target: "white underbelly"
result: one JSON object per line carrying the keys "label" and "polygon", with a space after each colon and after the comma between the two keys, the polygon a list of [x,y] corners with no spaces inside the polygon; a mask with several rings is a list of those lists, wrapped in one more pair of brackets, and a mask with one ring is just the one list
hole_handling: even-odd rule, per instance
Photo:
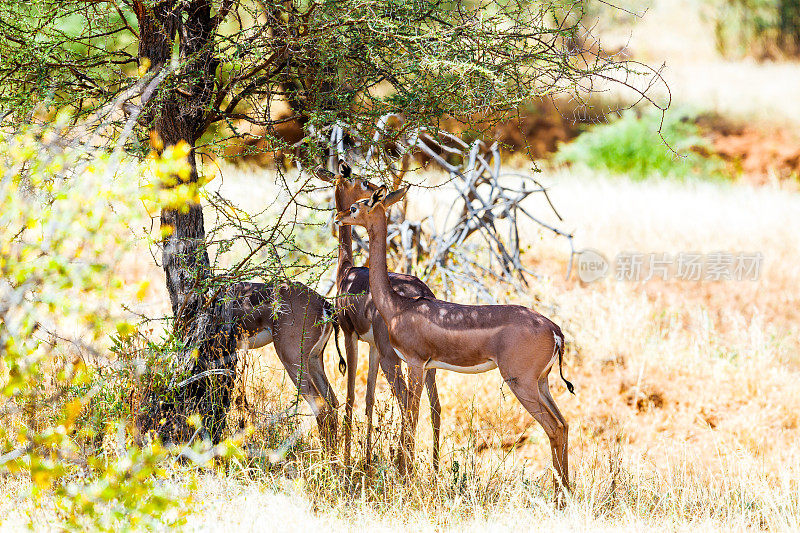
{"label": "white underbelly", "polygon": [[476,365],[468,366],[460,366],[447,363],[440,361],[432,360],[427,362],[425,366],[426,369],[438,369],[470,374],[476,374],[486,372],[497,368],[497,364],[491,360]]}
{"label": "white underbelly", "polygon": [[360,340],[366,342],[371,345],[375,346],[375,341],[374,337],[373,328],[374,327],[370,326],[369,330],[363,334],[359,334],[358,336]]}
{"label": "white underbelly", "polygon": [[[485,372],[498,368],[495,362],[491,360],[476,365],[468,366],[460,366],[434,360],[430,360],[425,363],[425,369],[438,369],[470,374],[476,374]],[[395,348],[395,352],[402,361],[408,363],[407,358],[401,351]]]}
{"label": "white underbelly", "polygon": [[262,347],[272,342],[273,338],[271,329],[267,328],[260,331],[254,335],[244,339],[240,344],[240,349],[248,349],[248,350]]}

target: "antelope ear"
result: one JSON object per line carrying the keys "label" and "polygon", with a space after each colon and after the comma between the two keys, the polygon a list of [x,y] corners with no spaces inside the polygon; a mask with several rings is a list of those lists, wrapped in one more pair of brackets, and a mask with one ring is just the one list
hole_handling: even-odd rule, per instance
{"label": "antelope ear", "polygon": [[343,177],[349,179],[351,176],[351,172],[352,172],[351,168],[344,160],[340,159],[338,165],[339,174]]}
{"label": "antelope ear", "polygon": [[384,186],[379,186],[372,194],[369,200],[367,205],[370,207],[374,207],[377,203],[381,202],[386,198],[387,192],[387,188]]}
{"label": "antelope ear", "polygon": [[313,174],[318,178],[324,181],[331,183],[335,183],[335,175],[329,171],[321,167],[317,167],[317,168],[313,170]]}
{"label": "antelope ear", "polygon": [[383,205],[387,208],[401,200],[405,195],[409,187],[404,187],[404,188],[393,191],[387,194],[383,200]]}

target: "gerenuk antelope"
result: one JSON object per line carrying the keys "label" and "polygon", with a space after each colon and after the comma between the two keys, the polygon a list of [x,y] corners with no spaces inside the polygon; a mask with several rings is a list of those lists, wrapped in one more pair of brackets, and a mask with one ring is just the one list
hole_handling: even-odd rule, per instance
{"label": "gerenuk antelope", "polygon": [[[378,365],[382,370],[403,412],[407,405],[407,390],[400,366],[400,359],[392,347],[385,322],[377,310],[370,294],[369,269],[364,267],[354,267],[353,260],[352,237],[349,227],[339,230],[338,262],[336,279],[338,295],[336,302],[339,323],[344,335],[348,374],[344,429],[345,443],[345,463],[349,463],[351,440],[351,429],[357,359],[356,337],[370,345],[366,399],[367,435],[367,462],[369,465],[371,450],[372,418]],[[315,169],[315,176],[335,185],[334,195],[337,212],[344,210],[357,201],[370,197],[379,187],[365,180],[353,177],[348,165],[340,160],[338,175],[321,168]],[[432,292],[418,277],[390,272],[388,276],[393,290],[408,298],[435,298]],[[439,458],[440,406],[434,371],[427,373],[425,381],[429,399],[433,432],[433,466],[438,470]],[[401,427],[401,451],[408,441],[404,436],[407,431],[404,417]],[[398,457],[401,473],[405,470],[405,451]]]}
{"label": "gerenuk antelope", "polygon": [[[338,223],[345,225],[359,225],[365,227],[369,236],[369,284],[373,301],[386,323],[391,344],[409,367],[409,399],[406,412],[411,438],[408,448],[413,461],[413,440],[423,379],[428,369],[442,369],[465,373],[479,373],[498,368],[505,382],[525,408],[543,428],[550,440],[558,502],[563,502],[561,487],[568,491],[568,425],[549,392],[548,377],[551,368],[557,361],[560,370],[565,339],[559,327],[547,318],[525,307],[514,305],[466,305],[442,301],[429,296],[409,298],[394,290],[388,276],[386,257],[387,208],[404,197],[406,189],[390,192],[381,187],[368,199],[354,203],[348,210],[337,214]],[[564,378],[568,391],[573,392],[573,385]]]}
{"label": "gerenuk antelope", "polygon": [[300,283],[280,283],[276,285],[250,282],[242,282],[232,286],[228,296],[232,298],[233,318],[239,330],[238,348],[246,350],[259,348],[273,342],[279,359],[302,396],[310,406],[318,425],[322,442],[331,453],[335,451],[337,428],[336,410],[338,403],[325,373],[322,357],[324,348],[333,330],[338,330],[334,308],[332,304],[316,292]]}

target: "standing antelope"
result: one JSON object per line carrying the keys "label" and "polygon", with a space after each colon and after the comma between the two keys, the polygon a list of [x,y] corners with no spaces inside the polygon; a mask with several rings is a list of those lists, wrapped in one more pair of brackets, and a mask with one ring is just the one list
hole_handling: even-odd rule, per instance
{"label": "standing antelope", "polygon": [[[339,314],[339,323],[344,336],[348,371],[347,394],[344,429],[345,439],[345,462],[349,463],[351,439],[351,428],[357,360],[356,336],[370,345],[366,399],[367,435],[367,462],[370,458],[373,407],[378,365],[382,369],[403,412],[407,404],[407,388],[400,369],[400,359],[392,346],[386,324],[376,308],[370,293],[369,268],[353,266],[352,236],[349,227],[339,230],[338,260],[336,281],[338,294],[336,308]],[[355,202],[370,197],[379,187],[365,180],[351,177],[350,169],[342,160],[337,176],[321,168],[314,171],[318,177],[335,185],[334,197],[337,212],[344,210]],[[431,411],[431,420],[433,431],[433,469],[438,469],[439,460],[440,406],[434,370],[427,375],[426,383]],[[407,298],[434,298],[432,291],[417,277],[392,272],[388,274],[392,288]],[[401,450],[407,439],[402,438],[406,430],[405,416],[401,428]],[[405,452],[400,452],[400,471],[404,470]]]}
{"label": "standing antelope", "polygon": [[338,403],[324,371],[322,357],[324,348],[333,330],[338,331],[333,305],[313,290],[300,283],[282,283],[276,286],[259,283],[243,282],[233,286],[229,294],[233,301],[233,318],[240,330],[238,349],[256,349],[273,342],[278,357],[300,393],[309,404],[318,424],[321,438],[330,452],[335,449],[337,429],[337,417],[334,410],[338,407]]}
{"label": "standing antelope", "polygon": [[[374,303],[385,321],[392,345],[409,367],[409,396],[406,415],[410,426],[410,440],[408,447],[412,459],[421,388],[427,369],[442,369],[465,373],[481,373],[498,367],[503,378],[519,401],[544,429],[550,440],[553,464],[556,472],[556,492],[560,495],[559,485],[568,490],[568,425],[551,396],[548,385],[548,377],[551,367],[557,362],[561,368],[564,340],[560,328],[547,318],[525,307],[514,305],[464,305],[439,300],[429,296],[409,298],[394,290],[388,276],[386,258],[387,208],[404,197],[406,189],[390,192],[381,187],[367,199],[354,203],[349,209],[337,214],[339,224],[365,226],[369,236],[369,284]],[[564,379],[569,390],[573,393],[573,385]]]}

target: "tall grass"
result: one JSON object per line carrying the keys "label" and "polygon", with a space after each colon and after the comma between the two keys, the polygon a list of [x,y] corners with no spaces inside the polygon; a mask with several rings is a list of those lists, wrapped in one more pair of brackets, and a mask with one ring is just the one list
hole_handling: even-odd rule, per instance
{"label": "tall grass", "polygon": [[[587,285],[563,279],[569,256],[562,242],[522,227],[532,247],[525,257],[530,267],[545,275],[519,294],[498,286],[502,298],[540,309],[562,326],[569,339],[564,372],[578,387],[572,398],[557,379],[550,380],[555,399],[570,423],[570,457],[574,491],[564,511],[554,509],[548,439],[493,372],[471,377],[441,371],[438,378],[443,408],[442,468],[437,474],[430,467],[431,436],[425,400],[418,429],[417,474],[408,481],[399,477],[393,465],[400,415],[383,379],[379,377],[372,467],[364,464],[364,416],[357,416],[353,470],[344,470],[341,457],[324,456],[307,409],[269,347],[243,356],[229,427],[248,434],[240,454],[201,469],[170,459],[171,489],[192,499],[191,528],[263,529],[267,523],[289,529],[548,530],[602,529],[643,530],[796,530],[800,521],[800,463],[796,443],[800,404],[793,391],[799,376],[797,312],[800,282],[800,249],[792,231],[800,222],[800,200],[795,193],[774,189],[756,189],[715,182],[628,181],[572,172],[542,176],[568,225],[576,228],[577,247],[594,247],[612,258],[618,251],[759,250],[767,258],[759,281],[746,283],[620,282],[609,280]],[[248,176],[225,169],[222,191],[242,200],[244,209],[257,208],[276,194],[267,184],[254,193]],[[24,521],[25,512],[40,513],[42,526],[50,516],[19,496],[28,489],[22,479],[2,480],[7,497],[0,505],[11,523]],[[450,200],[445,189],[410,193],[410,217],[432,215]],[[121,271],[132,281],[161,275],[144,248]],[[328,343],[328,375],[339,399],[344,398],[345,380],[336,373],[334,344]],[[158,282],[152,284],[141,306],[151,310],[166,299]],[[361,415],[366,376],[364,347],[357,377],[357,415]],[[321,193],[316,205],[330,201]],[[454,299],[468,301],[465,292]]]}

